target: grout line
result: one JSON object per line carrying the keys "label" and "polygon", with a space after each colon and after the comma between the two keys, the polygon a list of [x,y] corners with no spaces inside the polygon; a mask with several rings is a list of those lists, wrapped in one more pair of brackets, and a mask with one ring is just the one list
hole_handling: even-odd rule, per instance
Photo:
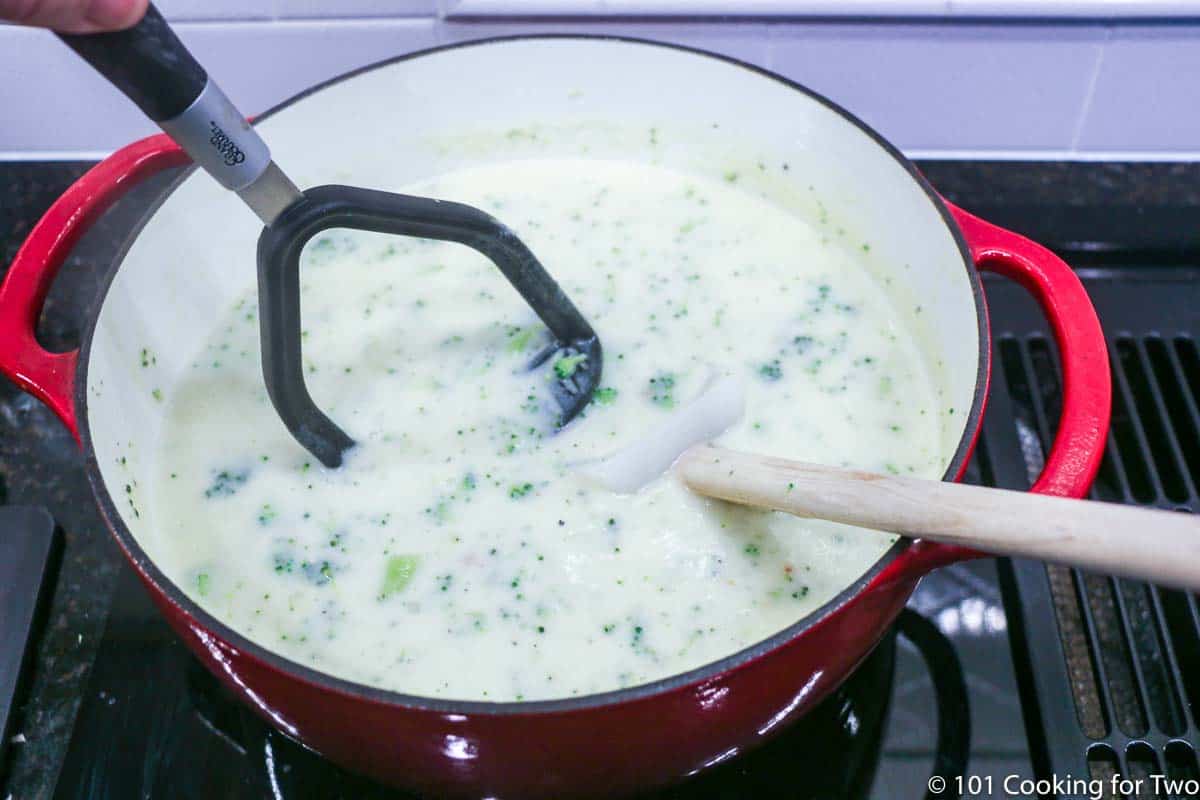
{"label": "grout line", "polygon": [[916,160],[963,160],[1101,162],[1184,162],[1189,163],[1200,162],[1200,151],[1112,151],[969,149],[937,149],[901,148],[908,158]]}
{"label": "grout line", "polygon": [[332,25],[332,26],[374,23],[383,25],[396,24],[426,23],[436,26],[441,20],[434,15],[383,16],[363,14],[361,15],[318,17],[294,17],[235,19],[197,19],[172,21],[172,26],[182,30],[220,26],[233,27],[251,27],[263,25],[270,25],[274,27],[297,28]]}
{"label": "grout line", "polygon": [[1089,115],[1099,78],[1107,51],[1113,38],[1114,27],[1108,25],[1105,30],[1105,35],[1102,42],[1087,85],[1077,121],[1072,136],[1070,147],[1070,151],[1076,151]]}
{"label": "grout line", "polygon": [[766,29],[764,35],[764,65],[767,69],[778,72],[776,68],[776,61],[778,42],[780,38],[780,24],[776,21],[768,20],[766,23]]}
{"label": "grout line", "polygon": [[110,155],[110,151],[59,151],[55,150],[37,151],[0,151],[0,162],[53,161],[61,161],[92,162],[101,160]]}

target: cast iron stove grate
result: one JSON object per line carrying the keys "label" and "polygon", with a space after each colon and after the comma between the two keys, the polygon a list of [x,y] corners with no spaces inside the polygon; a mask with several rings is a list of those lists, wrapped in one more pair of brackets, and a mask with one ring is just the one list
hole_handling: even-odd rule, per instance
{"label": "cast iron stove grate", "polygon": [[[1139,582],[1013,559],[1000,569],[1034,767],[1037,776],[1101,780],[1107,797],[1181,797],[1149,776],[1159,774],[1176,781],[1200,778],[1197,755],[1200,732],[1200,609],[1196,596]],[[1197,513],[1200,507],[1200,365],[1200,270],[1188,268],[1090,266],[1087,253],[1068,253],[1069,260],[1077,266],[1105,326],[1112,363],[1114,392],[1112,427],[1103,464],[1091,495],[1095,499]],[[993,405],[988,412],[985,459],[990,482],[1013,488],[1026,488],[1053,436],[1061,401],[1057,354],[1041,315],[1008,295],[1020,291],[1008,284],[988,283],[989,299],[1006,312],[994,315]],[[1112,785],[1113,774],[1142,783],[1125,795]],[[1081,794],[1068,787],[1063,797]]]}

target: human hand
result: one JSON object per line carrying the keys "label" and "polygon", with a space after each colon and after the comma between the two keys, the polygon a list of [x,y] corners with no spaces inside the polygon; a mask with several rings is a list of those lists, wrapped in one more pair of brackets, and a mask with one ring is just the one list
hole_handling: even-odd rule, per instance
{"label": "human hand", "polygon": [[23,25],[49,28],[62,33],[91,33],[120,30],[131,26],[138,22],[146,12],[149,0],[0,0],[0,19]]}

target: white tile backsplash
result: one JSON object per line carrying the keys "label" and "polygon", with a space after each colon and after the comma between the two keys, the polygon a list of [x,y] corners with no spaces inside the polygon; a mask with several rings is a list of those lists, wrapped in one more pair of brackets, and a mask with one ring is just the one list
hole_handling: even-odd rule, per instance
{"label": "white tile backsplash", "polygon": [[77,56],[48,32],[15,26],[0,26],[0,108],[5,109],[0,131],[0,152],[59,151],[81,151],[90,152],[110,150],[154,131],[154,126],[122,95],[110,86]]}
{"label": "white tile backsplash", "polygon": [[272,19],[278,16],[279,0],[154,0],[155,5],[169,21],[219,21]]}
{"label": "white tile backsplash", "polygon": [[170,21],[229,21],[324,18],[335,19],[417,17],[435,17],[439,11],[439,0],[315,0],[153,0],[161,11]]}
{"label": "white tile backsplash", "polygon": [[[180,37],[244,113],[255,115],[312,85],[358,67],[435,44],[436,34],[432,19],[343,22],[183,23],[175,26]],[[155,130],[130,103],[52,36],[39,30],[9,27],[0,30],[0,108],[18,110],[19,124],[0,124],[0,152],[25,152],[33,150],[94,152],[111,150]]]}
{"label": "white tile backsplash", "polygon": [[1078,149],[1085,151],[1105,151],[1134,149],[1174,151],[1200,149],[1200,25],[1131,27],[1114,33],[1105,50],[1076,143]]}
{"label": "white tile backsplash", "polygon": [[961,25],[868,26],[840,25],[783,26],[772,29],[771,66],[774,70],[835,100],[903,148],[927,151],[944,149],[1069,150],[1107,32],[1103,26],[1063,26]]}
{"label": "white tile backsplash", "polygon": [[367,64],[433,45],[436,41],[435,27],[430,19],[414,20],[277,22],[264,25],[236,24],[194,26],[180,31],[180,36],[239,106],[248,114],[260,112],[313,85]]}
{"label": "white tile backsplash", "polygon": [[602,16],[607,13],[604,0],[521,0],[515,3],[511,0],[445,0],[445,16],[449,19],[527,16],[537,17],[548,16]]}
{"label": "white tile backsplash", "polygon": [[842,17],[868,16],[879,17],[907,16],[940,17],[948,14],[949,0],[447,0],[446,15],[450,18],[559,15],[566,16],[660,17],[696,17],[779,18],[829,16]]}
{"label": "white tile backsplash", "polygon": [[951,17],[1041,18],[1113,20],[1163,17],[1168,18],[1183,18],[1200,16],[1200,6],[1193,0],[949,0]]}
{"label": "white tile backsplash", "polygon": [[272,0],[279,4],[279,15],[283,18],[341,18],[386,17],[434,17],[438,11],[438,0],[338,0],[334,3],[327,0]]}
{"label": "white tile backsplash", "polygon": [[[711,0],[219,0],[157,0],[185,39],[247,113],[256,113],[301,90],[344,71],[414,49],[489,36],[545,32],[615,34],[668,41],[715,51],[774,69],[829,96],[869,122],[902,147],[923,155],[1078,156],[1200,157],[1200,105],[1194,102],[1200,65],[1200,0]],[[130,105],[47,33],[0,24],[0,158],[21,154],[107,151],[154,130]],[[1160,16],[1159,22],[1124,22],[1131,16]],[[1165,21],[1190,14],[1197,19]]]}
{"label": "white tile backsplash", "polygon": [[1071,19],[1200,18],[1200,6],[1193,0],[444,0],[446,13],[450,17],[619,16],[810,18],[978,18]]}
{"label": "white tile backsplash", "polygon": [[714,15],[781,17],[802,17],[821,16],[844,17],[943,16],[947,11],[947,0],[704,0],[697,2],[690,0],[605,0],[611,12],[650,15],[685,15],[697,12]]}
{"label": "white tile backsplash", "polygon": [[603,20],[584,24],[570,21],[554,23],[538,23],[491,21],[484,23],[465,24],[448,21],[442,26],[441,37],[443,42],[455,42],[488,37],[520,34],[569,33],[616,35],[680,44],[730,56],[765,67],[768,59],[768,30],[766,25],[757,23],[726,24],[716,27],[699,23],[624,21]]}

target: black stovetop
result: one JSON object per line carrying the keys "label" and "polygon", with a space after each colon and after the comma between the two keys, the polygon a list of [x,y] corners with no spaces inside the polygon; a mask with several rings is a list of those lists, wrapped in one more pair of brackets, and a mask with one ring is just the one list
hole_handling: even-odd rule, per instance
{"label": "black stovetop", "polygon": [[[0,486],[7,485],[7,503],[45,505],[61,524],[65,543],[14,728],[18,733],[0,772],[0,798],[103,797],[261,797],[277,790],[281,797],[382,797],[386,794],[333,770],[236,710],[167,632],[124,567],[90,500],[75,444],[47,410],[0,379]],[[933,183],[951,199],[982,216],[1032,236],[1067,254],[1095,295],[1107,298],[1100,315],[1113,339],[1154,334],[1155,320],[1132,319],[1126,305],[1154,303],[1155,291],[1200,297],[1193,265],[1200,264],[1200,165],[932,162],[921,165]],[[839,693],[775,744],[670,793],[673,797],[804,796],[912,797],[922,794],[939,744],[935,690],[919,650],[902,638],[888,641]],[[956,752],[970,743],[968,775],[983,777],[1033,776],[1065,762],[1049,758],[1052,735],[1026,736],[1026,717],[1036,726],[1062,710],[1045,706],[1056,685],[1029,665],[1032,655],[1023,632],[1056,603],[1036,580],[1045,568],[1009,562],[982,561],[943,569],[923,581],[910,604],[949,638],[965,675],[970,734],[949,715],[940,757],[952,768]],[[1050,434],[1040,393],[1033,419],[1007,376],[996,382],[984,440],[969,479],[1020,487]],[[85,240],[51,293],[40,336],[51,348],[71,345],[116,241],[156,186],[131,196]],[[0,164],[0,264],[6,264],[38,215],[86,164]],[[999,366],[1019,350],[1031,365],[1045,349],[1044,326],[1012,285],[987,282]],[[1106,746],[1126,747],[1137,737],[1112,738],[1121,721],[1100,709]],[[1189,341],[1200,335],[1200,320],[1183,315],[1166,335]],[[953,657],[933,656],[942,684],[953,683]],[[1097,634],[1083,667],[1110,660]],[[1192,492],[1197,478],[1186,461],[1177,471]],[[1190,657],[1186,646],[1170,651],[1172,660]],[[1195,613],[1195,598],[1183,598],[1183,609]],[[920,619],[910,616],[908,627],[920,631]],[[264,771],[269,754],[275,771]]]}
{"label": "black stovetop", "polygon": [[[128,571],[118,584],[107,630],[88,685],[90,697],[84,701],[54,797],[64,800],[101,800],[136,797],[193,800],[277,797],[331,800],[394,800],[407,796],[343,772],[276,733],[234,701],[188,653],[145,598],[145,591]],[[875,770],[893,680],[895,641],[890,637],[834,696],[789,732],[767,746],[656,797],[683,800],[716,797],[751,796],[759,798],[862,797]]]}

